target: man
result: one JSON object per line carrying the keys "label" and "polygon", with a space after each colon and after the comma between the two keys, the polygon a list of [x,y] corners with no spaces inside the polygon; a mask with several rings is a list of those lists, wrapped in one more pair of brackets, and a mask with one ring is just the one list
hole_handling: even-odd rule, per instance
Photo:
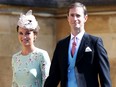
{"label": "man", "polygon": [[[105,49],[104,48],[103,43],[101,38],[97,37],[91,35],[86,33],[84,27],[85,22],[86,22],[88,17],[86,7],[82,4],[78,2],[75,3],[74,3],[69,7],[68,14],[68,21],[70,26],[71,32],[71,34],[67,37],[57,43],[54,53],[51,65],[49,76],[46,81],[44,87],[57,87],[58,83],[61,82],[61,87],[102,87],[111,87],[110,70],[110,68],[107,53]],[[73,53],[72,51],[73,49]]]}

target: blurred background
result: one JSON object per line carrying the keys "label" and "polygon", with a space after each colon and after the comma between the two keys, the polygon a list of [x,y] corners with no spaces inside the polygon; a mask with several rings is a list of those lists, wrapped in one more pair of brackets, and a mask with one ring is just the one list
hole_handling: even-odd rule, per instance
{"label": "blurred background", "polygon": [[85,28],[86,32],[87,32],[100,37],[103,39],[104,45],[108,53],[110,64],[111,69],[111,73],[112,87],[116,87],[116,39],[116,0],[0,0],[0,87],[11,87],[12,79],[12,70],[11,63],[12,55],[21,49],[21,47],[18,41],[17,36],[16,28],[18,19],[20,15],[20,13],[26,13],[29,9],[33,10],[33,13],[38,21],[41,29],[38,35],[38,37],[35,43],[36,46],[45,50],[48,51],[50,57],[52,60],[52,57],[57,41],[65,37],[69,34],[70,34],[70,28],[67,21],[67,6],[73,2],[77,1],[81,2],[87,6],[87,8],[89,16],[87,23],[86,21],[86,26]]}

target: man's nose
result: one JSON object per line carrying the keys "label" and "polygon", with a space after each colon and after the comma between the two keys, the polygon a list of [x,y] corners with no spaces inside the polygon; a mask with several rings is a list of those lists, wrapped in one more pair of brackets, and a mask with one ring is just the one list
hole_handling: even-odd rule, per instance
{"label": "man's nose", "polygon": [[74,15],[74,20],[75,20],[79,19],[75,16]]}

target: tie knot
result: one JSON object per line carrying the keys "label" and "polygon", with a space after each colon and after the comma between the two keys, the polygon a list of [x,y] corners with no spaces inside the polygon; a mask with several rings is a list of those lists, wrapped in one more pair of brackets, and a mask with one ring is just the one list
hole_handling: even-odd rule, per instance
{"label": "tie knot", "polygon": [[75,39],[72,44],[75,46],[76,46],[76,44]]}
{"label": "tie knot", "polygon": [[76,45],[76,37],[73,37],[73,43],[72,43],[75,47]]}

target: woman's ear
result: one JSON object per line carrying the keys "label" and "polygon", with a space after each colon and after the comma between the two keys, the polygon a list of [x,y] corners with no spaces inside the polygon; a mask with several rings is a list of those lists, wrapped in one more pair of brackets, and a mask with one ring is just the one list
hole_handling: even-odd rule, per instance
{"label": "woman's ear", "polygon": [[34,43],[37,38],[37,35],[34,35]]}

